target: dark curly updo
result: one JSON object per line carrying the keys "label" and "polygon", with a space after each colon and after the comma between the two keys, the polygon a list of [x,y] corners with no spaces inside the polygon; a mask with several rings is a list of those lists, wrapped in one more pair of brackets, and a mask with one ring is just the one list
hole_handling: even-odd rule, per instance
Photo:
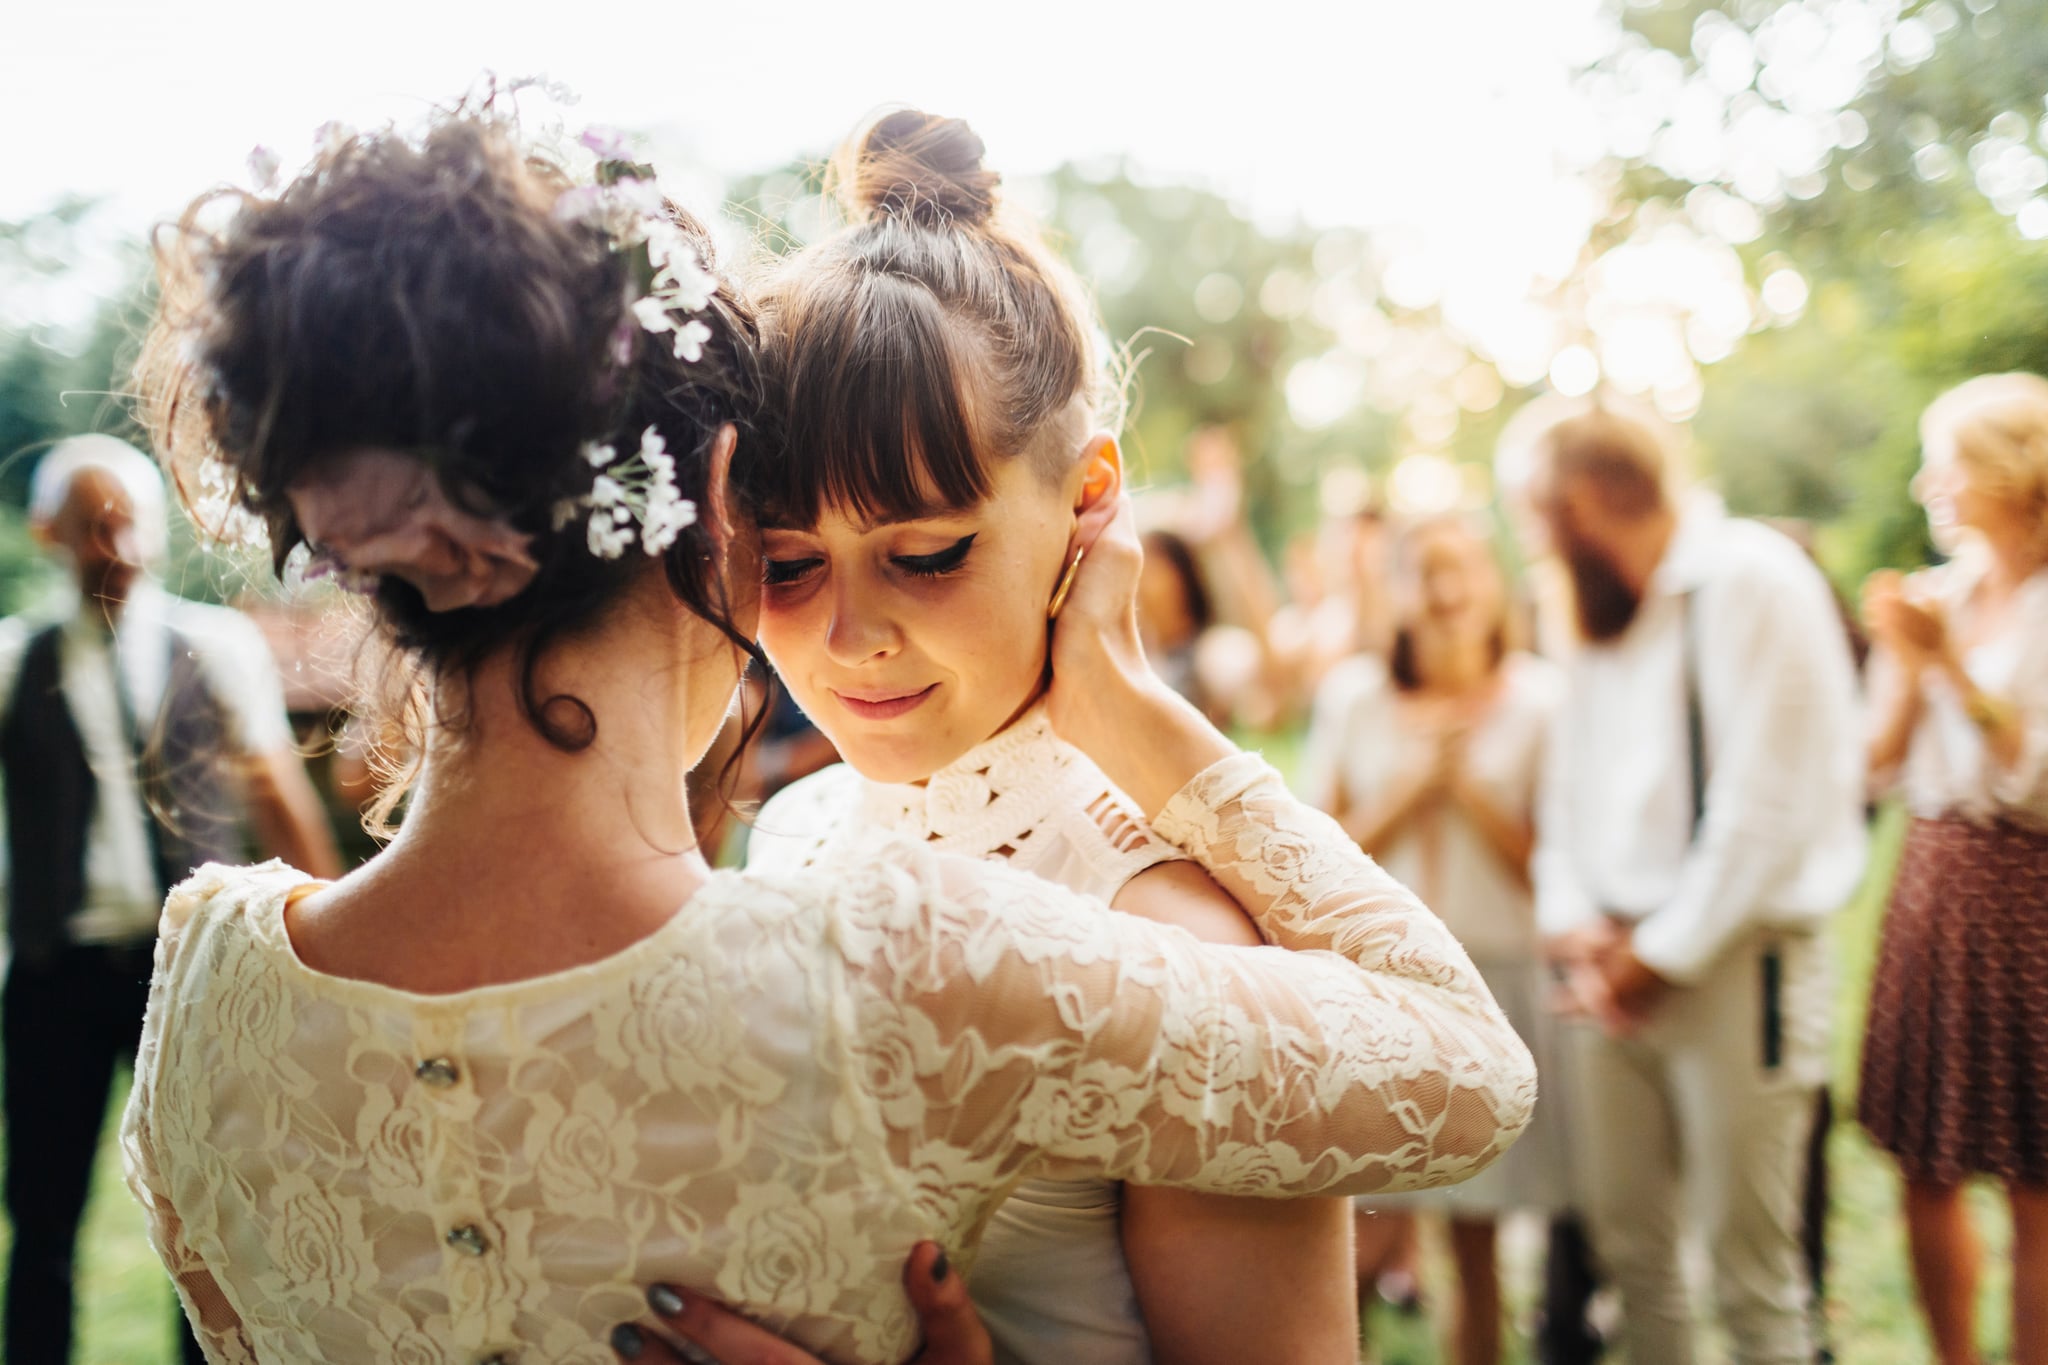
{"label": "dark curly updo", "polygon": [[[578,453],[587,441],[634,450],[650,425],[665,438],[681,496],[705,505],[709,450],[724,423],[738,424],[744,445],[762,401],[754,316],[723,281],[695,319],[710,329],[699,360],[678,360],[667,341],[632,324],[637,259],[602,228],[555,209],[572,182],[562,167],[528,150],[514,125],[486,102],[440,114],[417,136],[388,132],[332,140],[305,172],[273,196],[219,190],[200,199],[156,240],[161,298],[137,373],[146,418],[182,498],[197,509],[219,484],[267,526],[277,568],[303,540],[285,491],[323,463],[364,447],[406,452],[427,464],[452,502],[530,535],[538,571],[525,589],[501,604],[430,612],[418,589],[389,574],[378,582],[374,612],[389,640],[433,677],[465,676],[502,647],[517,649],[522,707],[552,744],[575,750],[594,739],[595,719],[578,699],[539,695],[535,669],[547,646],[603,617],[644,565],[638,548],[611,560],[590,553],[580,519],[557,532],[550,509],[591,492],[595,471]],[[736,628],[705,517],[661,555],[675,597],[752,655],[754,644]],[[665,211],[712,269],[712,246],[700,223],[670,204]]]}

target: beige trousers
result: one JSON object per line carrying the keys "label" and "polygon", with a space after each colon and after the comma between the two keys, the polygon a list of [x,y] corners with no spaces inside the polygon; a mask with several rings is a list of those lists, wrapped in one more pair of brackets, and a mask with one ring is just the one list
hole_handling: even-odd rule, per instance
{"label": "beige trousers", "polygon": [[1692,1365],[1700,1349],[1680,1256],[1682,1234],[1695,1229],[1711,1257],[1715,1303],[1741,1365],[1810,1365],[1814,1359],[1809,1286],[1799,1240],[1807,1145],[1828,1063],[1829,974],[1824,940],[1816,934],[1756,933],[1737,942],[1699,983],[1675,990],[1634,1037],[1613,1040],[1592,1025],[1575,1024],[1566,1031],[1572,1073],[1568,1079],[1574,1176],[1596,1257],[1621,1296],[1624,1340],[1631,1365]]}

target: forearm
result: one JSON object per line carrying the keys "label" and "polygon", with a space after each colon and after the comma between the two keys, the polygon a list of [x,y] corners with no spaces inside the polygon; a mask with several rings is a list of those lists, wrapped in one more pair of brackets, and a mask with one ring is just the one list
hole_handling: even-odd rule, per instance
{"label": "forearm", "polygon": [[1348,809],[1340,824],[1367,854],[1376,858],[1384,857],[1388,848],[1414,820],[1421,810],[1426,787],[1420,783],[1410,783],[1370,804]]}
{"label": "forearm", "polygon": [[1096,717],[1091,725],[1070,727],[1074,742],[1099,765],[1114,784],[1134,799],[1149,819],[1155,819],[1171,799],[1207,768],[1240,750],[1193,706],[1148,672],[1141,675],[1107,678],[1091,697]]}
{"label": "forearm", "polygon": [[1534,844],[1534,829],[1530,821],[1514,814],[1494,802],[1486,792],[1470,782],[1461,779],[1453,787],[1453,797],[1464,810],[1487,845],[1519,885],[1526,889],[1531,886],[1530,862]]}
{"label": "forearm", "polygon": [[1987,692],[1976,684],[1952,652],[1942,658],[1939,665],[1981,738],[1992,761],[2000,770],[2010,770],[2018,763],[2024,751],[2025,732],[2022,712],[2010,702]]}
{"label": "forearm", "polygon": [[1887,700],[1872,734],[1867,753],[1868,771],[1873,778],[1882,778],[1896,770],[1906,757],[1913,734],[1924,711],[1925,698],[1916,670],[1902,675]]}
{"label": "forearm", "polygon": [[1355,1365],[1359,1324],[1351,1256],[1351,1202],[1337,1197],[1283,1201],[1236,1198],[1177,1190],[1127,1186],[1121,1216],[1122,1242],[1156,1361],[1163,1365],[1241,1365],[1248,1361],[1285,1361],[1293,1365]]}

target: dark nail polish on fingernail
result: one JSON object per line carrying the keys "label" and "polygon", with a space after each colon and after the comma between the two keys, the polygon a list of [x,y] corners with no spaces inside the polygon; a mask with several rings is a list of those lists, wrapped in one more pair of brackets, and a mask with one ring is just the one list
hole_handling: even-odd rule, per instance
{"label": "dark nail polish on fingernail", "polygon": [[936,1282],[944,1282],[950,1271],[950,1264],[947,1256],[942,1250],[931,1267],[931,1277]]}
{"label": "dark nail polish on fingernail", "polygon": [[645,1341],[642,1332],[632,1323],[621,1323],[614,1327],[610,1336],[611,1346],[617,1353],[629,1359],[638,1359],[645,1349]]}
{"label": "dark nail polish on fingernail", "polygon": [[647,1290],[647,1301],[654,1311],[662,1316],[669,1317],[680,1315],[684,1311],[685,1303],[680,1294],[670,1287],[663,1285],[656,1285]]}

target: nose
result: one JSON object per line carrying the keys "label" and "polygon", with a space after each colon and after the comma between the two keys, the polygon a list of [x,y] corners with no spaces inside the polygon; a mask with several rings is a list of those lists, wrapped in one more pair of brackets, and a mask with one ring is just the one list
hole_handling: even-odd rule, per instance
{"label": "nose", "polygon": [[826,624],[825,646],[828,657],[836,664],[851,666],[892,655],[901,647],[902,637],[879,595],[864,591],[861,584],[850,581],[851,575],[839,576],[832,586],[831,616]]}

